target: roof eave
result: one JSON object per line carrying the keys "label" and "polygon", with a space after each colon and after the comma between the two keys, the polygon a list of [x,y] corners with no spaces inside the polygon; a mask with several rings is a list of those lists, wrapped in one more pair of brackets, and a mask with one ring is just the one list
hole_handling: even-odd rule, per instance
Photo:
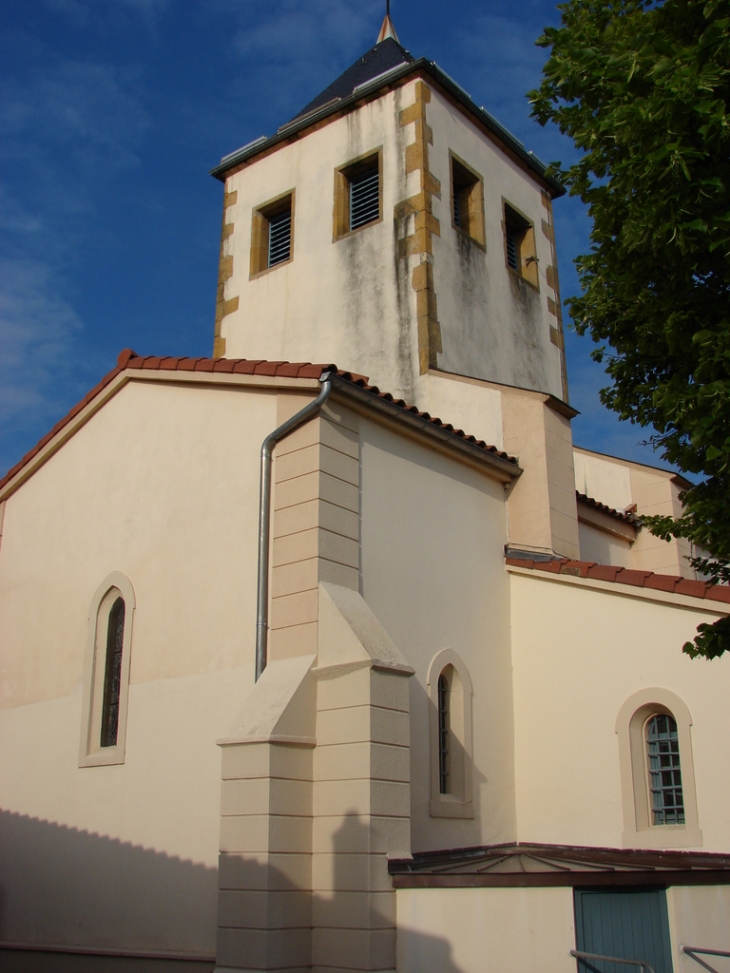
{"label": "roof eave", "polygon": [[397,424],[408,426],[414,431],[444,449],[453,450],[469,461],[476,462],[482,467],[486,466],[493,477],[504,483],[510,483],[517,479],[523,472],[516,462],[467,439],[444,426],[438,426],[432,421],[353,382],[336,375],[332,379],[334,391],[352,400],[359,405],[389,419]]}
{"label": "roof eave", "polygon": [[433,62],[425,58],[419,58],[387,73],[387,77],[376,78],[372,83],[360,86],[350,96],[324,106],[319,110],[309,113],[300,120],[284,126],[274,135],[264,141],[258,140],[237,152],[232,153],[208,172],[222,182],[229,171],[282,143],[313,125],[333,115],[346,111],[364,98],[371,97],[387,87],[402,80],[411,74],[425,71],[433,77],[454,99],[483,125],[545,183],[551,188],[553,199],[564,195],[566,190],[560,181],[546,173],[548,167],[531,152],[487,111],[475,104],[465,91]]}

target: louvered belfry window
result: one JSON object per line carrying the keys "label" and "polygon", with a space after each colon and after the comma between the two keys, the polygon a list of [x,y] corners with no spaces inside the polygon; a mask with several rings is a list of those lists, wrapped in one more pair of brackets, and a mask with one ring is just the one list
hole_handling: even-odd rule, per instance
{"label": "louvered belfry window", "polygon": [[661,714],[651,718],[646,726],[647,753],[648,757],[652,821],[653,825],[685,824],[685,815],[680,762],[678,734],[676,721],[669,715]]}
{"label": "louvered belfry window", "polygon": [[462,199],[461,194],[455,192],[453,196],[453,219],[454,225],[458,228],[462,228]]}
{"label": "louvered belfry window", "polygon": [[382,153],[379,148],[334,170],[334,181],[333,240],[339,240],[362,228],[380,221],[382,214],[381,210],[382,174]]}
{"label": "louvered belfry window", "polygon": [[519,268],[519,246],[516,232],[514,227],[507,223],[505,230],[506,245],[507,263],[510,268],[517,271]]}
{"label": "louvered belfry window", "polygon": [[486,245],[484,214],[483,178],[450,152],[451,170],[451,194],[453,226],[463,235],[484,249]]}
{"label": "louvered belfry window", "polygon": [[295,192],[293,190],[254,209],[252,216],[252,231],[250,261],[250,276],[254,277],[271,269],[289,262],[293,259],[294,243],[294,228]]}
{"label": "louvered belfry window", "polygon": [[377,159],[372,165],[350,178],[349,187],[350,231],[354,230],[378,219],[380,214],[380,177]]}
{"label": "louvered belfry window", "polygon": [[539,290],[539,278],[534,226],[529,220],[505,201],[504,206],[504,220],[503,224],[505,255],[506,266],[518,276]]}
{"label": "louvered belfry window", "polygon": [[268,264],[269,268],[289,259],[291,254],[291,229],[292,223],[291,208],[269,217]]}

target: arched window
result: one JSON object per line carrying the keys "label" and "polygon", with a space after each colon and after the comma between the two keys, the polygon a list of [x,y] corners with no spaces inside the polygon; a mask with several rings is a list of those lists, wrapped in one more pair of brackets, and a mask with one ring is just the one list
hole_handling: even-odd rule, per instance
{"label": "arched window", "polygon": [[450,779],[449,766],[450,762],[449,719],[450,686],[446,675],[443,671],[439,676],[437,689],[438,695],[438,743],[439,765],[439,794],[449,794]]}
{"label": "arched window", "polygon": [[431,778],[431,791],[430,812],[433,816],[448,817],[473,817],[472,792],[471,681],[463,661],[451,650],[443,650],[432,661],[428,677],[428,687],[430,700]]}
{"label": "arched window", "polygon": [[103,748],[117,746],[120,698],[125,612],[125,601],[119,595],[114,601],[108,615],[107,628],[106,653],[101,721],[100,746]]}
{"label": "arched window", "polygon": [[126,719],[134,593],[131,585],[125,575],[115,572],[100,585],[92,600],[89,616],[89,630],[85,676],[84,705],[79,766],[91,766],[123,763],[125,754]]}
{"label": "arched window", "polygon": [[684,824],[685,820],[677,724],[673,717],[667,714],[658,714],[651,717],[646,724],[646,734],[651,812],[653,825]]}
{"label": "arched window", "polygon": [[691,739],[691,718],[688,708],[678,696],[669,690],[654,688],[640,691],[628,699],[621,708],[616,725],[618,735],[624,822],[623,844],[628,847],[664,848],[681,847],[700,847],[703,841],[698,818]]}

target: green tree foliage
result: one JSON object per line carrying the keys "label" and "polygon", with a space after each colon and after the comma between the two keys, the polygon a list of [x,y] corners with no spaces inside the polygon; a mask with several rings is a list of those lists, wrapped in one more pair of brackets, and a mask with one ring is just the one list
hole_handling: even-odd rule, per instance
{"label": "green tree foliage", "polygon": [[[571,191],[587,203],[592,219],[591,251],[576,261],[583,293],[568,302],[576,330],[600,343],[592,357],[605,362],[612,384],[601,392],[602,401],[623,419],[653,429],[650,440],[664,458],[699,480],[683,494],[684,516],[643,518],[658,537],[686,537],[712,556],[694,558],[693,565],[717,581],[730,582],[730,128],[727,109],[730,96],[730,0],[570,0],[560,6],[562,26],[547,29],[537,43],[551,49],[540,88],[530,93],[534,115],[542,125],[553,120],[583,153],[579,161],[566,170],[554,167]],[[714,657],[730,648],[730,620],[700,627],[695,641],[684,646],[685,653]]]}

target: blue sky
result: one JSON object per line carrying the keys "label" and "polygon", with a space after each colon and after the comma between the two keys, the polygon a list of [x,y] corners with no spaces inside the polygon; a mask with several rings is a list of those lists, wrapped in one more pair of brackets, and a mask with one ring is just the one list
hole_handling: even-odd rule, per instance
{"label": "blue sky", "polygon": [[[0,472],[9,468],[111,367],[123,346],[143,354],[210,355],[211,351],[223,186],[207,174],[220,157],[261,134],[271,134],[375,42],[386,3],[376,0],[138,0],[4,0],[0,22]],[[569,161],[573,148],[554,128],[544,130],[530,120],[525,92],[538,83],[545,52],[533,45],[544,25],[559,22],[555,5],[537,0],[517,4],[470,0],[392,0],[392,15],[402,43],[415,55],[433,59],[543,159]],[[568,358],[571,402],[582,414],[573,422],[576,443],[650,463],[658,462],[649,448],[638,445],[647,433],[618,421],[597,401],[603,370],[590,361],[591,341],[568,334]],[[573,257],[587,248],[588,220],[579,202],[563,198],[554,207],[563,297],[576,291]]]}

